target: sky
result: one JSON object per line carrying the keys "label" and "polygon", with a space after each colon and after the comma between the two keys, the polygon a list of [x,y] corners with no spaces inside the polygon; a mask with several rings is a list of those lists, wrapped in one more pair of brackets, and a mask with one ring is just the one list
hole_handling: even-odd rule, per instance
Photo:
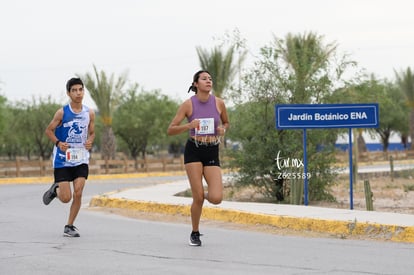
{"label": "sky", "polygon": [[[336,42],[340,53],[349,54],[352,59],[358,62],[358,66],[380,78],[394,79],[394,70],[400,71],[414,66],[414,2],[410,0],[254,0],[213,0],[200,2],[191,0],[77,0],[66,1],[45,0],[0,0],[0,94],[12,101],[50,96],[59,103],[66,103],[65,83],[71,77],[93,72],[93,66],[117,77],[127,72],[129,84],[137,83],[146,91],[158,90],[178,101],[188,98],[187,90],[191,83],[193,74],[200,69],[196,48],[212,49],[225,34],[237,30],[246,41],[249,52],[247,63],[257,56],[260,48],[270,43],[274,36],[282,38],[289,33],[300,34],[311,31],[323,36],[326,43]],[[84,103],[95,106],[87,93]]]}

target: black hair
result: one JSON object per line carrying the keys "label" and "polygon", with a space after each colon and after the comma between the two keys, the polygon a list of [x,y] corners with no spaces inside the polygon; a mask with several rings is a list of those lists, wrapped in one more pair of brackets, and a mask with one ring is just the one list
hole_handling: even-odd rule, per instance
{"label": "black hair", "polygon": [[188,94],[191,91],[195,92],[197,95],[197,89],[195,85],[194,87],[194,83],[197,82],[198,82],[199,77],[201,73],[208,73],[211,77],[211,74],[206,70],[199,70],[199,71],[195,73],[193,77],[193,81],[191,85],[188,90]]}
{"label": "black hair", "polygon": [[81,79],[79,78],[72,78],[68,80],[66,84],[66,88],[67,92],[70,92],[70,90],[73,85],[77,85],[78,84],[82,85],[83,88],[84,86],[84,85]]}

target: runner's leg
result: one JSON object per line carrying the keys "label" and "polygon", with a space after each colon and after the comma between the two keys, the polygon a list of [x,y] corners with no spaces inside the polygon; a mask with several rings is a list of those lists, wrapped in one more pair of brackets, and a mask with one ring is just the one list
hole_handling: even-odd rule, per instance
{"label": "runner's leg", "polygon": [[56,189],[57,195],[57,196],[61,202],[66,203],[67,203],[71,200],[72,194],[72,192],[70,186],[70,182],[68,181],[62,181],[64,182],[59,182],[59,188]]}
{"label": "runner's leg", "polygon": [[193,162],[185,164],[186,171],[190,183],[192,194],[193,201],[191,207],[191,218],[193,231],[199,231],[199,224],[201,216],[204,199],[204,193],[203,189],[202,180],[203,167],[201,162]]}
{"label": "runner's leg", "polygon": [[204,177],[207,183],[208,187],[208,194],[206,198],[209,202],[213,204],[217,204],[221,203],[223,196],[223,187],[221,169],[219,166],[205,166],[204,169]]}
{"label": "runner's leg", "polygon": [[73,226],[74,221],[76,218],[81,206],[82,195],[84,187],[86,180],[84,177],[77,177],[73,182],[73,189],[74,187],[72,206],[71,204],[69,216],[67,225],[68,224]]}

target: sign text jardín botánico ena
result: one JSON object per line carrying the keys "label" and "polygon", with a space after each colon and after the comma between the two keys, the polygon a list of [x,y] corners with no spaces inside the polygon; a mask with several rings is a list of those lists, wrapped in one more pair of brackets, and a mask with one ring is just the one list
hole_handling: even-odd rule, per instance
{"label": "sign text jard\u00edn bot\u00e1nico ena", "polygon": [[320,128],[377,128],[379,125],[378,103],[373,103],[371,104],[280,104],[275,106],[276,118],[276,129],[289,129]]}

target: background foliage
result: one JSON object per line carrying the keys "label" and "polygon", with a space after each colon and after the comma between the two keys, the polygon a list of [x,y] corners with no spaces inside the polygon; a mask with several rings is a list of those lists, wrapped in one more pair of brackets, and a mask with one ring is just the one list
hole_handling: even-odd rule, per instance
{"label": "background foliage", "polygon": [[[380,128],[370,130],[379,135],[386,151],[391,132],[400,134],[403,140],[413,136],[414,115],[414,77],[410,68],[396,73],[396,80],[377,79],[360,71],[356,62],[339,52],[337,43],[324,41],[324,37],[314,32],[294,34],[289,32],[285,37],[275,37],[268,44],[263,46],[251,65],[247,66],[243,63],[248,52],[245,42],[237,32],[227,36],[212,50],[197,48],[201,69],[211,70],[216,85],[214,93],[226,99],[232,128],[226,134],[226,141],[230,146],[223,148],[223,155],[230,159],[230,166],[236,173],[236,184],[253,184],[272,201],[290,201],[284,192],[303,181],[285,179],[281,180],[277,177],[279,172],[301,172],[304,168],[289,165],[279,169],[276,160],[278,156],[286,160],[303,160],[303,132],[299,130],[276,130],[274,106],[278,104],[368,103],[378,101],[380,108]],[[180,156],[187,137],[187,133],[169,138],[165,132],[180,103],[157,91],[140,90],[138,82],[127,88],[128,78],[126,74],[117,77],[113,74],[99,70],[93,65],[93,72],[83,75],[86,87],[97,106],[96,137],[93,151],[102,153],[102,157],[115,157],[115,152],[134,159],[167,155]],[[65,103],[57,103],[48,98],[34,98],[30,101],[10,102],[0,95],[0,157],[7,160],[19,157],[48,159],[54,146],[43,134],[55,111]],[[335,182],[336,172],[334,168],[335,144],[338,135],[347,131],[343,129],[318,130],[307,130],[307,149],[309,180],[309,200],[333,200],[329,192],[330,186]],[[358,139],[363,138],[360,129]]]}

